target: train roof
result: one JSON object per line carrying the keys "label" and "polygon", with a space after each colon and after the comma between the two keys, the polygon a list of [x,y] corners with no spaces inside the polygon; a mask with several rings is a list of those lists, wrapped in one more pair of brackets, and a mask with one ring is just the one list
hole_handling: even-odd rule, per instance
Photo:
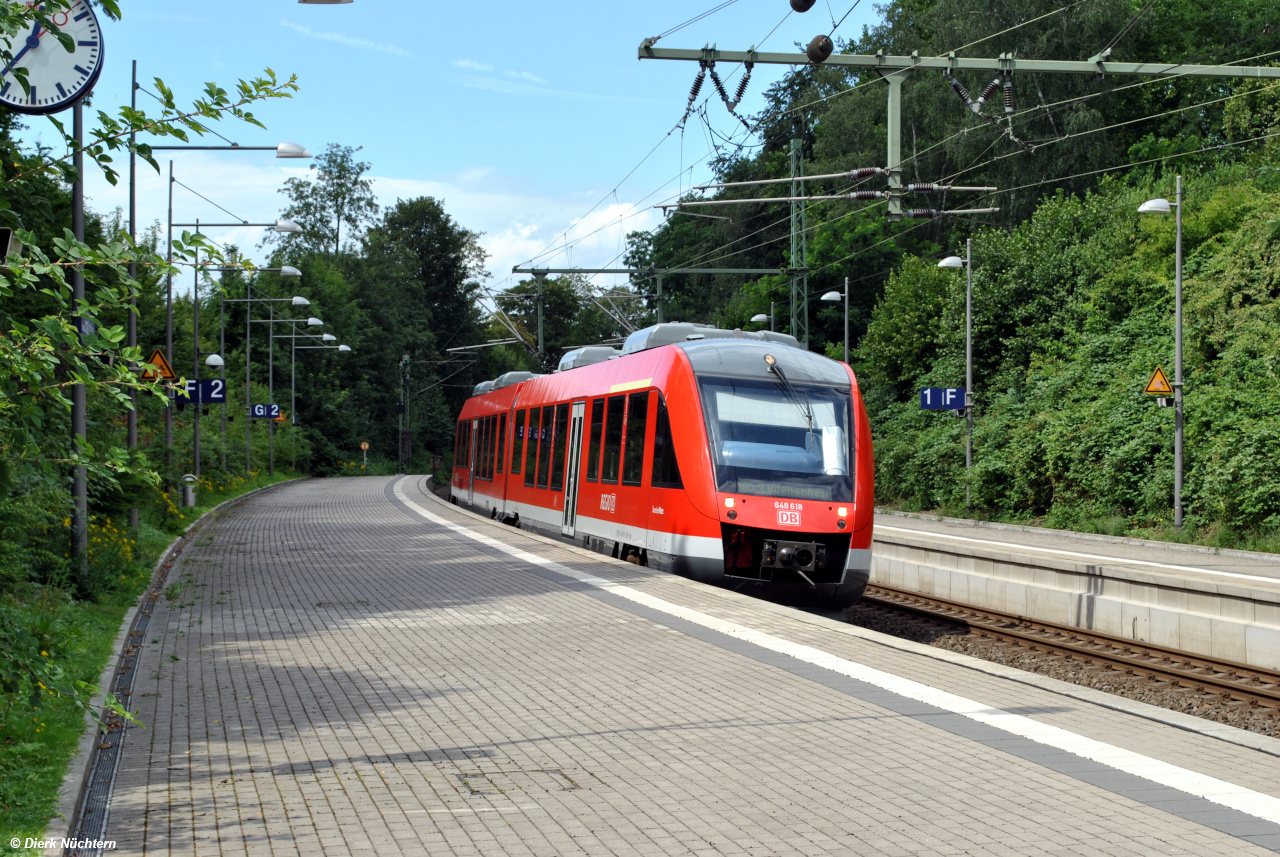
{"label": "train roof", "polygon": [[777,365],[791,383],[844,387],[850,387],[850,379],[843,364],[821,355],[798,348],[777,348],[778,343],[743,340],[712,339],[679,343],[677,347],[683,350],[688,358],[695,375],[771,380],[775,380],[764,357],[773,356]]}

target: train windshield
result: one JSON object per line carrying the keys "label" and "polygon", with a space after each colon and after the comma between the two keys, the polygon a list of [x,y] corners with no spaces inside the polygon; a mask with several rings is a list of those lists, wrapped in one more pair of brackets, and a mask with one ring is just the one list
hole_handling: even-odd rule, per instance
{"label": "train windshield", "polygon": [[719,492],[831,502],[853,502],[853,476],[851,460],[850,393],[832,387],[704,376],[698,379]]}

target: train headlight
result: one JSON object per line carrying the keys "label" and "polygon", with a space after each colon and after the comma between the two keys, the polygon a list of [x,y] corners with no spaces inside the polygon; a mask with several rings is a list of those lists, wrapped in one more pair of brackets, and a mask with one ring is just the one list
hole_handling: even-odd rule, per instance
{"label": "train headlight", "polygon": [[847,517],[848,513],[848,508],[842,506],[837,509],[838,516],[842,518]]}
{"label": "train headlight", "polygon": [[726,497],[724,501],[726,508],[733,508],[735,504],[734,498],[730,497]]}

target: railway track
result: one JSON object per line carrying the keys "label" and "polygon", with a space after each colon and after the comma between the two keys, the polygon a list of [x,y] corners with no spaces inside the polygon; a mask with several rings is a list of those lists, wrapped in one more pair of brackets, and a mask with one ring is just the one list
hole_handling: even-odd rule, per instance
{"label": "railway track", "polygon": [[1258,710],[1272,717],[1280,717],[1280,673],[1211,658],[1064,625],[1028,620],[1013,614],[973,608],[957,602],[877,584],[868,585],[863,599],[918,616],[966,626],[973,634],[1069,661],[1091,670],[1119,672],[1135,679],[1145,679],[1163,689],[1204,697],[1215,697],[1220,705]]}

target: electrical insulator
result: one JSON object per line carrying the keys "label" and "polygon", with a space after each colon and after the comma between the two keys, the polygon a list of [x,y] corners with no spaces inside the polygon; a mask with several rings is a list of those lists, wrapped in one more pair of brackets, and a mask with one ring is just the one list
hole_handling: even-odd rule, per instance
{"label": "electrical insulator", "polygon": [[935,183],[913,183],[907,185],[906,191],[909,193],[933,193],[948,189],[946,187]]}
{"label": "electrical insulator", "polygon": [[1012,114],[1014,111],[1014,104],[1013,87],[1011,78],[1005,78],[1003,85],[1003,91],[1005,111],[1006,114]]}
{"label": "electrical insulator", "polygon": [[715,70],[714,65],[709,66],[710,75],[714,86],[718,93],[727,106],[729,100],[723,84]]}
{"label": "electrical insulator", "polygon": [[802,13],[806,12],[816,4],[816,0],[790,0],[790,6],[795,12]]}
{"label": "electrical insulator", "polygon": [[806,50],[806,54],[809,60],[815,64],[820,64],[826,61],[833,53],[834,47],[832,40],[826,35],[818,35],[809,44]]}
{"label": "electrical insulator", "polygon": [[850,172],[849,176],[853,178],[863,178],[875,176],[887,172],[887,171],[881,168],[858,168]]}
{"label": "electrical insulator", "polygon": [[697,98],[704,81],[706,70],[704,66],[699,72],[695,79],[694,83],[692,84],[688,100],[690,104]]}
{"label": "electrical insulator", "polygon": [[943,71],[950,85],[957,95],[967,107],[973,102],[964,86],[950,75],[949,71]]}
{"label": "electrical insulator", "polygon": [[1001,79],[998,74],[980,94],[975,105],[972,105],[974,112],[979,112],[986,100],[998,90],[1001,84]]}
{"label": "electrical insulator", "polygon": [[850,199],[855,200],[873,200],[887,198],[887,193],[882,191],[855,191],[850,194]]}
{"label": "electrical insulator", "polygon": [[752,70],[754,63],[748,60],[745,64],[745,73],[738,86],[730,110],[734,109],[741,101],[747,89],[750,79]]}
{"label": "electrical insulator", "polygon": [[903,216],[909,219],[930,219],[938,216],[938,210],[934,209],[928,209],[919,208],[915,209],[910,209],[903,212]]}

